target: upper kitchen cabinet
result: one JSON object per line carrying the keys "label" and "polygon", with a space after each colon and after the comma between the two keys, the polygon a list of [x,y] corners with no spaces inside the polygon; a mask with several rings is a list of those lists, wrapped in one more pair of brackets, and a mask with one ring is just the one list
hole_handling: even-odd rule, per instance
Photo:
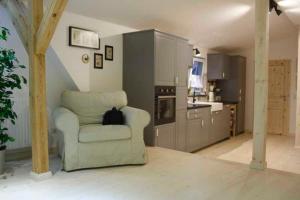
{"label": "upper kitchen cabinet", "polygon": [[187,40],[174,36],[167,34],[161,32],[155,31],[155,85],[172,86],[187,86],[187,77],[188,67],[190,64],[192,57],[192,52]]}
{"label": "upper kitchen cabinet", "polygon": [[175,78],[176,70],[175,66],[176,50],[176,46],[177,46],[175,38],[168,35],[162,33],[156,32],[155,35],[155,85],[170,86],[175,86]]}
{"label": "upper kitchen cabinet", "polygon": [[192,49],[186,40],[177,39],[176,52],[175,65],[176,71],[175,78],[175,82],[176,86],[181,86],[179,87],[186,86],[187,86],[188,79],[187,81],[188,75],[187,77],[188,72],[188,68],[191,64],[192,60],[192,53],[193,55]]}
{"label": "upper kitchen cabinet", "polygon": [[223,54],[208,54],[207,67],[207,77],[209,81],[218,80],[223,80],[228,79],[230,78],[230,74],[229,70],[230,66],[230,56]]}

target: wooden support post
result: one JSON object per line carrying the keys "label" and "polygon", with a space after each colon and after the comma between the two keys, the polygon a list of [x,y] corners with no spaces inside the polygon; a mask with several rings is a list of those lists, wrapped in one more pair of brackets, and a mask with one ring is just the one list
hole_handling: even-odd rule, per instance
{"label": "wooden support post", "polygon": [[46,51],[49,45],[59,20],[67,3],[67,0],[52,0],[52,3],[48,11],[44,16],[41,23],[36,35],[36,53],[40,53],[44,54]]}
{"label": "wooden support post", "polygon": [[30,65],[29,67],[30,101],[30,110],[32,141],[32,174],[36,179],[45,178],[52,174],[49,170],[48,139],[48,125],[47,114],[46,91],[46,71],[45,54],[55,30],[57,24],[68,1],[69,0],[53,0],[49,10],[45,16],[43,16],[43,0],[29,0],[25,6],[23,1],[19,0],[0,0],[0,3],[2,3],[6,6],[15,27],[28,53]]}
{"label": "wooden support post", "polygon": [[255,35],[255,80],[254,103],[254,117],[253,140],[253,152],[252,161],[250,167],[254,169],[265,169],[267,164],[266,161],[266,141],[267,129],[268,95],[268,65],[269,37],[269,0],[255,0],[255,26],[256,30]]}
{"label": "wooden support post", "polygon": [[300,25],[298,28],[298,57],[297,78],[297,99],[296,118],[296,125],[295,142],[295,146],[296,148],[300,148]]}
{"label": "wooden support post", "polygon": [[48,141],[48,128],[47,124],[46,95],[45,54],[38,54],[35,52],[36,40],[36,33],[39,27],[42,20],[43,14],[43,0],[31,0],[29,3],[29,12],[30,26],[29,33],[30,31],[29,44],[30,76],[29,80],[30,88],[29,92],[30,94],[30,112],[31,122],[32,144],[32,172],[36,174],[43,174],[49,171]]}

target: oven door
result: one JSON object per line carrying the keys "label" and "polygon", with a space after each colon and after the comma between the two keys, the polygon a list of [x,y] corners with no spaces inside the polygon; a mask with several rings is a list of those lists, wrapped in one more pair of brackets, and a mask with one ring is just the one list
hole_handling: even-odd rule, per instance
{"label": "oven door", "polygon": [[175,122],[176,108],[176,96],[157,96],[156,102],[157,100],[156,109],[156,117],[155,124],[158,125],[164,124],[171,123]]}

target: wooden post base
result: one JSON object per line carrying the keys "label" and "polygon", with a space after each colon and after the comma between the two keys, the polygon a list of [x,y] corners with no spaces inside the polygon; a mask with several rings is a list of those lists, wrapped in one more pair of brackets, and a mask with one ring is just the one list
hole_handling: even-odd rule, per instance
{"label": "wooden post base", "polygon": [[30,171],[30,175],[33,180],[37,181],[41,181],[46,180],[52,177],[52,172],[50,171],[43,173],[37,173],[32,171],[31,173]]}
{"label": "wooden post base", "polygon": [[265,170],[267,167],[267,162],[262,162],[264,163],[260,162],[257,162],[259,161],[252,160],[250,164],[250,168],[252,169],[261,170]]}

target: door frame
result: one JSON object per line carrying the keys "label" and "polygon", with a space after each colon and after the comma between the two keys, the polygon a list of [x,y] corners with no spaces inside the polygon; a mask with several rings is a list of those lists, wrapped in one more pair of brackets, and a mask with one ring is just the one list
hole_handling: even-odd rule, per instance
{"label": "door frame", "polygon": [[291,84],[291,60],[287,59],[280,59],[272,60],[274,59],[270,60],[269,59],[269,63],[268,67],[282,65],[280,66],[284,66],[285,73],[284,80],[285,96],[287,97],[284,104],[284,110],[283,115],[284,119],[283,124],[284,127],[283,128],[284,130],[283,135],[288,135],[289,133],[290,112],[290,102],[291,98],[290,94]]}

